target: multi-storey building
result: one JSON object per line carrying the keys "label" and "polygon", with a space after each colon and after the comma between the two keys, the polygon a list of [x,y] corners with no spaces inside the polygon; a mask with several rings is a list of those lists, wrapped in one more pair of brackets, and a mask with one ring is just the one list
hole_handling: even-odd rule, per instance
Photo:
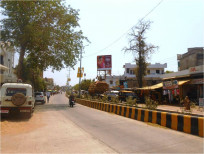
{"label": "multi-storey building", "polygon": [[[186,83],[182,85],[179,85],[179,93],[181,98],[183,98],[186,96],[188,96],[191,100],[200,101],[204,101],[203,98],[203,88],[204,80],[203,76],[204,72],[203,57],[204,48],[202,47],[198,47],[194,48],[188,48],[188,52],[177,56],[179,67],[179,71],[177,72],[166,74],[165,73],[162,77],[164,82],[174,81],[175,80],[181,83]],[[170,94],[173,95],[172,93],[174,92],[170,91],[169,95]],[[171,89],[169,90],[174,90],[175,89]]]}
{"label": "multi-storey building", "polygon": [[3,83],[10,82],[17,82],[17,78],[15,74],[14,73],[14,55],[15,51],[13,46],[8,42],[0,42],[0,84],[2,85]]}
{"label": "multi-storey building", "polygon": [[178,65],[178,71],[180,71],[188,69],[191,67],[193,67],[203,65],[203,58],[204,48],[202,47],[197,47],[193,48],[188,48],[188,52],[183,54],[179,54],[177,55]]}
{"label": "multi-storey building", "polygon": [[[163,75],[165,71],[165,68],[167,68],[167,63],[163,64],[157,63],[153,64],[148,64],[147,69],[146,75],[147,74],[144,78],[145,82],[144,84],[148,86],[153,85],[157,83],[158,83],[162,82],[161,77],[162,73]],[[125,69],[124,76],[127,81],[128,87],[130,88],[134,87],[138,87],[138,84],[135,72],[136,72],[136,68],[137,68],[136,64],[126,63],[125,64],[123,67]]]}

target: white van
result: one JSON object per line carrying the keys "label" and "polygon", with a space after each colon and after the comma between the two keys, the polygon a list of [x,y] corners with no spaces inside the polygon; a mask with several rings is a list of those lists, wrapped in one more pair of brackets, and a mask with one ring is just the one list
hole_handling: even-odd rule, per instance
{"label": "white van", "polygon": [[26,114],[27,116],[31,117],[32,114],[34,110],[34,106],[35,100],[33,94],[32,86],[30,84],[16,83],[6,83],[2,85],[1,90],[0,97],[1,95],[1,100],[0,104],[1,110],[0,109],[1,114],[20,113]]}

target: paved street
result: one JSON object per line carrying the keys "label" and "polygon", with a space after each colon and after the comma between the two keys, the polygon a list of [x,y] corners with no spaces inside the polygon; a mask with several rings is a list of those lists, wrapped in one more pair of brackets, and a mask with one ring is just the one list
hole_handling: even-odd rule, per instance
{"label": "paved street", "polygon": [[34,113],[31,119],[23,119],[19,117],[14,118],[8,117],[3,118],[1,124],[1,153],[14,153],[12,152],[21,153],[23,152],[28,153],[101,153],[179,153],[203,153],[203,138],[181,132],[176,131],[156,125],[142,122],[130,119],[109,113],[90,108],[77,104],[72,108],[68,107],[68,100],[64,94],[58,94],[51,97],[50,102],[43,105],[37,105]]}

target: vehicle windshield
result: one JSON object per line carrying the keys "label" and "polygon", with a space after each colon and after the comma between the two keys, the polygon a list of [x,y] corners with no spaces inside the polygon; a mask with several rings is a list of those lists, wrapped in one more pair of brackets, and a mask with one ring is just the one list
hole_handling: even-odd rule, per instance
{"label": "vehicle windshield", "polygon": [[17,93],[21,93],[25,95],[26,97],[26,89],[24,88],[7,88],[6,92],[6,96],[12,96]]}
{"label": "vehicle windshield", "polygon": [[42,93],[38,92],[37,93],[36,91],[35,96],[40,95],[44,95]]}

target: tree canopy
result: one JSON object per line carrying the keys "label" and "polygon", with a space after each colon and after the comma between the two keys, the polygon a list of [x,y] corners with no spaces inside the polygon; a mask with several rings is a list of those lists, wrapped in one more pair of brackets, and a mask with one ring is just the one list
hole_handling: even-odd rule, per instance
{"label": "tree canopy", "polygon": [[79,57],[79,54],[83,47],[83,43],[85,40],[89,42],[87,38],[83,34],[79,27],[78,21],[79,19],[78,15],[78,10],[73,9],[69,6],[65,6],[65,5],[61,0],[41,1],[1,1],[1,6],[3,9],[2,14],[7,17],[1,21],[2,26],[1,31],[1,40],[6,41],[12,42],[15,47],[17,47],[20,54],[17,73],[18,77],[22,77],[23,65],[23,59],[28,56],[31,57],[30,60],[31,65],[37,67],[42,70],[44,70],[49,67],[52,67],[53,70],[59,70],[67,66],[73,67],[76,63]]}
{"label": "tree canopy", "polygon": [[147,59],[148,59],[150,54],[154,52],[155,48],[159,48],[158,47],[148,43],[147,44],[145,35],[146,31],[150,28],[151,21],[144,21],[140,20],[138,24],[131,29],[132,30],[129,35],[129,43],[128,47],[123,48],[123,51],[126,52],[132,52],[134,56],[135,61],[137,66],[136,71],[136,75],[139,87],[142,87],[143,85],[143,79],[146,74],[147,63]]}

